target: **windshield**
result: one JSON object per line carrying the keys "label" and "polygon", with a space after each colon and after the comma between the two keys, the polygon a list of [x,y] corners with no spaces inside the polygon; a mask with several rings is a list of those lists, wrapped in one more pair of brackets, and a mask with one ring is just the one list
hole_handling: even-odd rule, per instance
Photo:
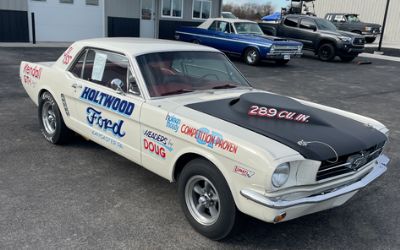
{"label": "windshield", "polygon": [[348,22],[361,22],[357,15],[346,15]]}
{"label": "windshield", "polygon": [[317,24],[319,30],[323,30],[337,32],[337,30],[336,26],[329,21],[324,19],[317,19],[315,20]]}
{"label": "windshield", "polygon": [[257,23],[243,22],[236,22],[238,23],[234,23],[234,25],[238,34],[255,34],[264,35],[263,31],[261,29]]}
{"label": "windshield", "polygon": [[176,51],[172,52],[166,52],[146,54],[137,57],[137,61],[146,84],[148,90],[151,97],[165,96],[190,92],[198,90],[233,88],[244,86],[250,87],[246,79],[241,74],[222,53],[198,51],[194,52],[190,51]]}

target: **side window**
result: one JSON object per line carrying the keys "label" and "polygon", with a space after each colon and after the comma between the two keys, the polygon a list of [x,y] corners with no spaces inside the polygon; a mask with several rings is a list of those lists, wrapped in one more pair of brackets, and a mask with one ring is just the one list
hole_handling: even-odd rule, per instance
{"label": "side window", "polygon": [[80,55],[78,59],[75,63],[75,64],[69,71],[77,77],[82,78],[83,69],[84,61],[86,56],[87,50],[84,50]]}
{"label": "side window", "polygon": [[284,21],[284,25],[291,27],[297,27],[298,25],[298,18],[292,17],[287,17]]}
{"label": "side window", "polygon": [[302,19],[300,23],[300,28],[305,29],[312,29],[312,30],[316,28],[316,25],[314,21],[308,18],[304,18],[306,19]]}
{"label": "side window", "polygon": [[[124,56],[120,54],[101,50],[92,49],[88,49],[84,61],[83,66],[80,66],[82,71],[81,75],[75,74],[85,80],[107,87],[111,88],[116,89],[116,86],[111,84],[111,82],[120,82],[121,86],[120,86],[123,90],[127,91],[127,79],[128,73],[129,63],[128,59]],[[80,58],[75,66],[74,64],[73,70],[78,71],[80,63],[79,64]]]}
{"label": "side window", "polygon": [[227,32],[229,31],[229,27],[227,22],[219,22],[218,29],[218,31],[223,32]]}
{"label": "side window", "polygon": [[344,15],[336,15],[333,21],[336,22],[345,22],[346,20]]}
{"label": "side window", "polygon": [[208,30],[217,31],[218,27],[218,21],[214,21],[210,26],[208,29]]}

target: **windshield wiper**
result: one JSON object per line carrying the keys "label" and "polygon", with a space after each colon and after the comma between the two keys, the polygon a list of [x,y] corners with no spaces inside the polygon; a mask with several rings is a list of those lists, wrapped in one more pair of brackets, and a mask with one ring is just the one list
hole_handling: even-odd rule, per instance
{"label": "windshield wiper", "polygon": [[169,95],[180,94],[193,92],[195,90],[187,89],[179,89],[177,90],[176,90],[168,92],[162,94],[161,96],[165,96]]}
{"label": "windshield wiper", "polygon": [[226,89],[239,87],[237,85],[229,84],[223,84],[225,85],[221,85],[213,87],[211,88],[213,89]]}

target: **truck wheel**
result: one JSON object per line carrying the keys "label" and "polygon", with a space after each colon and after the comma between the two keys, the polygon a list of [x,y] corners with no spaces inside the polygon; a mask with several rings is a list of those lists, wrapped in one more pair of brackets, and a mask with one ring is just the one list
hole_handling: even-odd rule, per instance
{"label": "truck wheel", "polygon": [[216,167],[205,159],[194,159],[185,166],[180,175],[178,181],[178,192],[180,201],[184,214],[193,228],[201,234],[213,240],[220,240],[227,237],[232,231],[237,221],[237,217],[238,213],[230,190],[226,181],[223,176]]}
{"label": "truck wheel", "polygon": [[278,65],[285,65],[291,60],[279,59],[281,60],[277,60],[274,62]]}
{"label": "truck wheel", "polygon": [[260,60],[260,55],[257,49],[253,48],[248,48],[244,53],[244,61],[249,65],[257,65]]}
{"label": "truck wheel", "polygon": [[365,37],[366,44],[367,43],[372,43],[377,39],[374,37]]}
{"label": "truck wheel", "polygon": [[335,49],[334,45],[333,45],[329,43],[325,43],[321,45],[318,50],[318,56],[321,61],[332,61],[335,57]]}
{"label": "truck wheel", "polygon": [[355,56],[340,56],[340,59],[344,62],[350,62],[355,59]]}
{"label": "truck wheel", "polygon": [[66,126],[64,122],[61,114],[57,104],[52,95],[48,92],[44,92],[40,97],[39,101],[38,110],[38,115],[41,131],[44,136],[46,140],[54,144],[62,144],[66,142],[70,138],[71,132]]}

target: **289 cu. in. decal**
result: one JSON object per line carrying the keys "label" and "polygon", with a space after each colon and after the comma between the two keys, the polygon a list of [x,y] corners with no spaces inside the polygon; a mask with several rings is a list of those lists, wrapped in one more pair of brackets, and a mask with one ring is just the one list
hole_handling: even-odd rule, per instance
{"label": "289 cu. in. decal", "polygon": [[250,116],[254,116],[272,118],[279,119],[290,120],[302,123],[306,123],[310,120],[307,120],[311,117],[308,115],[303,114],[295,112],[284,110],[279,110],[275,108],[261,107],[256,105],[252,105],[249,109],[248,114]]}

